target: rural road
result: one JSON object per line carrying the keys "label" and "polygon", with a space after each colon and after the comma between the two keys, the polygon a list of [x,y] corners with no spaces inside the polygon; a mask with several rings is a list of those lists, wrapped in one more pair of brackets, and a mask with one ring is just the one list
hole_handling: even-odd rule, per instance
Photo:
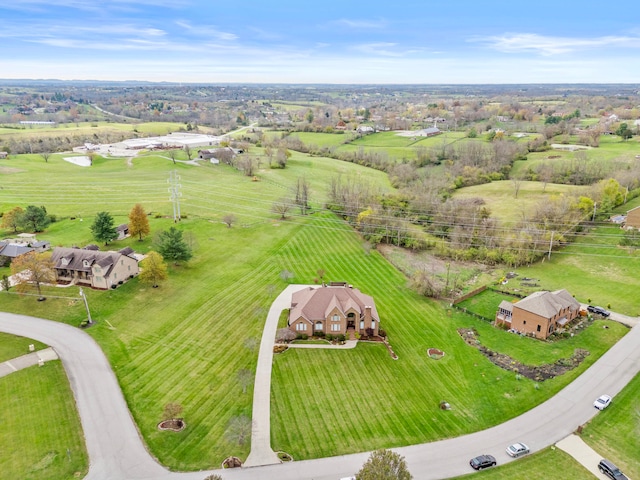
{"label": "rural road", "polygon": [[[35,339],[53,347],[62,360],[76,398],[90,459],[89,480],[203,480],[209,472],[173,473],[160,466],[147,452],[139,436],[113,372],[98,344],[83,331],[61,323],[20,315],[0,313],[0,331]],[[518,441],[526,442],[534,452],[556,443],[569,435],[597,413],[591,402],[604,392],[615,396],[640,370],[640,326],[636,326],[578,378],[549,400],[520,416],[490,429],[459,437],[430,443],[393,449],[406,457],[409,468],[416,480],[440,479],[470,473],[469,458],[482,453],[493,454],[501,464],[513,460],[505,454],[506,445]],[[367,459],[368,453],[358,454],[265,466],[219,471],[225,480],[270,480],[333,480],[355,474]]]}

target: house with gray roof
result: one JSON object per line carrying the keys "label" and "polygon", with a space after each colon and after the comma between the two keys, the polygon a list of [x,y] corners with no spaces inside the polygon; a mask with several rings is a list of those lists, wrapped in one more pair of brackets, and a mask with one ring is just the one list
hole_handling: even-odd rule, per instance
{"label": "house with gray roof", "polygon": [[320,287],[310,287],[293,294],[288,324],[290,329],[298,334],[305,334],[311,336],[318,332],[334,335],[346,334],[350,331],[357,332],[362,335],[377,336],[379,328],[379,317],[373,298],[363,293],[344,282],[333,282],[328,285],[324,285]]}
{"label": "house with gray roof", "polygon": [[499,306],[495,320],[496,325],[505,325],[509,328],[521,333],[529,334],[538,338],[545,339],[556,330],[564,327],[580,315],[581,305],[567,290],[563,289],[552,292],[546,291],[538,291],[514,303],[502,301]]}
{"label": "house with gray roof", "polygon": [[139,271],[138,261],[131,255],[126,255],[119,252],[90,250],[77,248],[69,248],[55,247],[51,258],[53,262],[57,280],[61,282],[85,285],[98,289],[105,289],[114,288],[137,275]]}

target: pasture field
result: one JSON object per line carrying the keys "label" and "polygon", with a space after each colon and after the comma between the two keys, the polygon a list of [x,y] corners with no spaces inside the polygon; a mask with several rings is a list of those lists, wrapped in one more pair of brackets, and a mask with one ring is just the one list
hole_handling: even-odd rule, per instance
{"label": "pasture field", "polygon": [[29,353],[28,345],[33,344],[36,351],[47,347],[46,345],[31,339],[7,334],[0,332],[0,363]]}
{"label": "pasture field", "polygon": [[494,217],[498,218],[502,223],[513,224],[520,220],[531,211],[538,203],[559,195],[579,195],[589,187],[555,184],[547,184],[546,190],[541,182],[522,181],[517,198],[515,198],[514,183],[510,180],[504,180],[463,188],[454,192],[453,198],[472,198],[477,197],[482,198]]}
{"label": "pasture field", "polygon": [[8,128],[0,125],[0,144],[13,138],[18,139],[32,139],[35,141],[42,138],[49,137],[63,137],[69,135],[93,135],[94,133],[107,134],[111,132],[116,133],[129,132],[133,135],[136,131],[141,133],[153,135],[164,135],[177,130],[184,128],[184,124],[172,122],[132,122],[128,123],[101,121],[99,122],[82,122],[51,125],[28,125],[23,128]]}
{"label": "pasture field", "polygon": [[35,366],[10,374],[0,380],[0,395],[3,407],[0,411],[0,443],[2,447],[0,458],[0,479],[11,480],[20,478],[55,480],[84,477],[88,470],[88,459],[84,443],[81,427],[72,393],[62,365],[60,361],[51,361],[40,367]]}
{"label": "pasture field", "polygon": [[[300,459],[409,444],[458,435],[500,423],[547,399],[579,374],[622,334],[612,328],[579,369],[535,387],[534,383],[505,373],[463,342],[455,329],[462,327],[489,328],[486,323],[445,310],[440,304],[409,291],[406,279],[375,250],[369,251],[349,227],[333,215],[321,212],[280,221],[270,210],[272,202],[283,195],[305,169],[304,162],[316,162],[318,179],[324,167],[352,169],[384,188],[388,185],[379,172],[336,161],[294,155],[277,180],[253,182],[228,166],[187,166],[156,158],[100,159],[87,169],[51,159],[48,164],[30,157],[11,159],[12,166],[24,171],[3,176],[0,204],[3,211],[18,204],[45,205],[49,212],[60,216],[83,215],[54,223],[40,238],[54,240],[51,244],[89,243],[88,225],[97,211],[108,210],[122,221],[136,201],[153,213],[152,232],[172,226],[166,181],[170,169],[181,174],[183,221],[178,225],[190,238],[196,256],[185,266],[169,265],[170,277],[158,290],[141,284],[137,278],[112,291],[86,291],[96,325],[87,331],[100,343],[112,364],[133,415],[151,452],[165,465],[178,470],[215,468],[228,454],[246,458],[250,446],[235,439],[228,427],[233,418],[251,414],[252,387],[244,393],[237,376],[243,370],[254,370],[265,316],[272,301],[286,285],[280,275],[284,269],[294,273],[294,283],[312,283],[320,267],[326,271],[325,280],[347,280],[374,298],[398,360],[394,362],[381,344],[363,344],[346,352],[291,350],[275,358],[272,388],[272,445]],[[56,297],[37,304],[32,296],[4,295],[2,309],[78,324],[86,316],[75,287],[47,290],[46,295]],[[156,430],[165,403],[181,403],[187,428],[178,434]],[[515,351],[521,338],[495,329],[495,343]],[[150,238],[141,243],[133,239],[113,243],[113,249],[128,245],[143,253],[151,244]],[[442,361],[431,360],[425,353],[432,346],[447,352]],[[236,214],[240,221],[230,229],[220,221],[227,212]],[[455,407],[449,412],[437,408],[443,398]]]}
{"label": "pasture field", "polygon": [[596,479],[593,475],[567,453],[554,447],[550,447],[534,454],[521,458],[514,462],[504,465],[458,477],[454,480],[476,479],[489,480],[546,480],[561,472],[562,479],[573,480]]}
{"label": "pasture field", "polygon": [[298,137],[305,145],[316,145],[319,147],[336,147],[342,145],[350,138],[352,138],[352,134],[346,133],[327,133],[305,132],[295,132],[289,135],[292,137]]}
{"label": "pasture field", "polygon": [[637,375],[613,400],[610,406],[595,417],[587,425],[582,434],[584,441],[601,454],[612,461],[630,478],[640,478],[640,437],[638,433],[640,429],[640,375]]}

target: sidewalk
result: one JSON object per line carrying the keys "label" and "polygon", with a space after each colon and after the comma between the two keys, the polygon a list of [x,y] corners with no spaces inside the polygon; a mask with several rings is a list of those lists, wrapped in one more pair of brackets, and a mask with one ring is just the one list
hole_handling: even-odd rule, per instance
{"label": "sidewalk", "polygon": [[58,359],[57,353],[50,347],[43,350],[31,353],[0,363],[0,377],[6,376],[19,370],[39,364],[40,360],[44,362]]}
{"label": "sidewalk", "polygon": [[570,455],[594,475],[598,479],[606,480],[608,477],[600,473],[597,467],[599,462],[603,457],[601,456],[584,442],[578,435],[573,434],[556,443],[556,446]]}
{"label": "sidewalk", "polygon": [[347,340],[344,344],[340,345],[328,344],[297,344],[293,343],[285,344],[281,344],[287,346],[290,348],[315,349],[337,349],[341,350],[348,349],[352,349],[356,347],[358,342],[357,340]]}

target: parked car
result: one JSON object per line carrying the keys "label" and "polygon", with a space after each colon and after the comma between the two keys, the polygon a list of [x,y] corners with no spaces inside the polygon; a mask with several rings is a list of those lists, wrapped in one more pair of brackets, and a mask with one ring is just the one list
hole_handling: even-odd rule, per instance
{"label": "parked car", "polygon": [[589,305],[587,308],[588,311],[594,314],[600,315],[606,318],[610,316],[610,312],[602,307]]}
{"label": "parked car", "polygon": [[611,402],[611,396],[607,395],[602,395],[595,400],[593,404],[596,409],[602,410],[609,406]]}
{"label": "parked car", "polygon": [[523,443],[516,443],[512,445],[511,445],[506,449],[506,453],[512,457],[517,457],[530,453],[530,450],[528,446]]}
{"label": "parked car", "polygon": [[475,457],[470,460],[470,466],[476,470],[478,470],[494,466],[496,465],[496,459],[491,455],[486,454]]}
{"label": "parked car", "polygon": [[603,459],[599,462],[598,467],[599,471],[614,480],[628,480],[628,477],[623,474],[618,467],[608,460]]}

